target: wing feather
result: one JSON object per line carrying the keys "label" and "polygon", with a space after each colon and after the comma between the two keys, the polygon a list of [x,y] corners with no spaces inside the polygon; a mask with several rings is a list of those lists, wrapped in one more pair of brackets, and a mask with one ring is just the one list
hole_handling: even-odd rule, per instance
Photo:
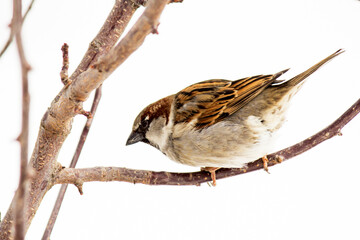
{"label": "wing feather", "polygon": [[267,87],[277,81],[275,80],[287,70],[273,75],[258,75],[233,81],[218,79],[209,80],[194,84],[180,91],[175,97],[175,105],[176,109],[175,122],[177,123],[194,121],[195,127],[197,129],[202,129],[210,126],[220,121],[233,114],[244,106],[263,91]]}

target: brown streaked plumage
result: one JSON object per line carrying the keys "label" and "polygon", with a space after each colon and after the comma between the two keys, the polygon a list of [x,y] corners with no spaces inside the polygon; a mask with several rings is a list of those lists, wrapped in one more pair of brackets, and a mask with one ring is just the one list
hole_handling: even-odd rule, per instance
{"label": "brown streaked plumage", "polygon": [[189,86],[175,95],[175,104],[177,111],[175,119],[175,124],[183,122],[189,122],[193,119],[198,119],[194,127],[197,129],[208,127],[233,114],[263,91],[267,87],[288,70],[288,69],[272,75],[260,75],[241,79],[234,81],[220,79],[216,79],[205,81]]}
{"label": "brown streaked plumage", "polygon": [[162,99],[161,99],[154,103],[149,105],[149,106],[144,109],[143,114],[143,115],[139,117],[144,119],[148,117],[148,119],[151,123],[152,119],[157,118],[161,116],[165,118],[166,118],[166,123],[168,122],[170,113],[170,109],[173,99],[171,96],[170,97],[166,97]]}
{"label": "brown streaked plumage", "polygon": [[127,146],[140,141],[153,145],[174,161],[192,166],[207,167],[207,169],[217,169],[223,167],[243,167],[248,163],[266,155],[271,150],[271,146],[274,141],[277,130],[281,127],[285,120],[286,111],[292,96],[296,94],[304,82],[304,80],[328,61],[342,53],[340,49],[302,73],[286,81],[277,79],[288,70],[282,71],[272,75],[259,75],[232,81],[220,79],[216,79],[200,82],[192,85],[175,94],[162,99],[146,107],[137,117],[134,122],[132,132],[127,141]]}

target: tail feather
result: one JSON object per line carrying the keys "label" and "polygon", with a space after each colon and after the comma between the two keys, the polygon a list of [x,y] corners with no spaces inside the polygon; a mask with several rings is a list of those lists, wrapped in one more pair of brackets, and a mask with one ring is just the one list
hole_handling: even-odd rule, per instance
{"label": "tail feather", "polygon": [[307,70],[300,74],[285,82],[284,85],[294,86],[298,84],[308,77],[309,76],[316,71],[323,65],[335,57],[339,55],[345,51],[343,49],[339,49],[339,50],[329,56],[318,63],[311,67]]}

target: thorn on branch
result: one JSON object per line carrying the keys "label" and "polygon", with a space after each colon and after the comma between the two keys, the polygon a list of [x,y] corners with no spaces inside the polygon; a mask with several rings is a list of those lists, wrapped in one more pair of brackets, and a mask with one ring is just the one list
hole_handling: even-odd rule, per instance
{"label": "thorn on branch", "polygon": [[70,85],[71,83],[71,81],[68,76],[69,60],[68,54],[68,50],[69,46],[65,43],[64,43],[61,49],[63,54],[62,56],[63,58],[63,65],[61,70],[60,73],[61,80],[62,82],[66,87]]}

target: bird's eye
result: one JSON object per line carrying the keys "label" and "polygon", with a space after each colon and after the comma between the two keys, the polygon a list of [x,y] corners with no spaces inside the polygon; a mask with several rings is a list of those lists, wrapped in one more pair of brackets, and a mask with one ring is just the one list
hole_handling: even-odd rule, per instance
{"label": "bird's eye", "polygon": [[140,128],[143,130],[147,129],[149,125],[149,120],[145,120],[145,119],[141,121]]}

